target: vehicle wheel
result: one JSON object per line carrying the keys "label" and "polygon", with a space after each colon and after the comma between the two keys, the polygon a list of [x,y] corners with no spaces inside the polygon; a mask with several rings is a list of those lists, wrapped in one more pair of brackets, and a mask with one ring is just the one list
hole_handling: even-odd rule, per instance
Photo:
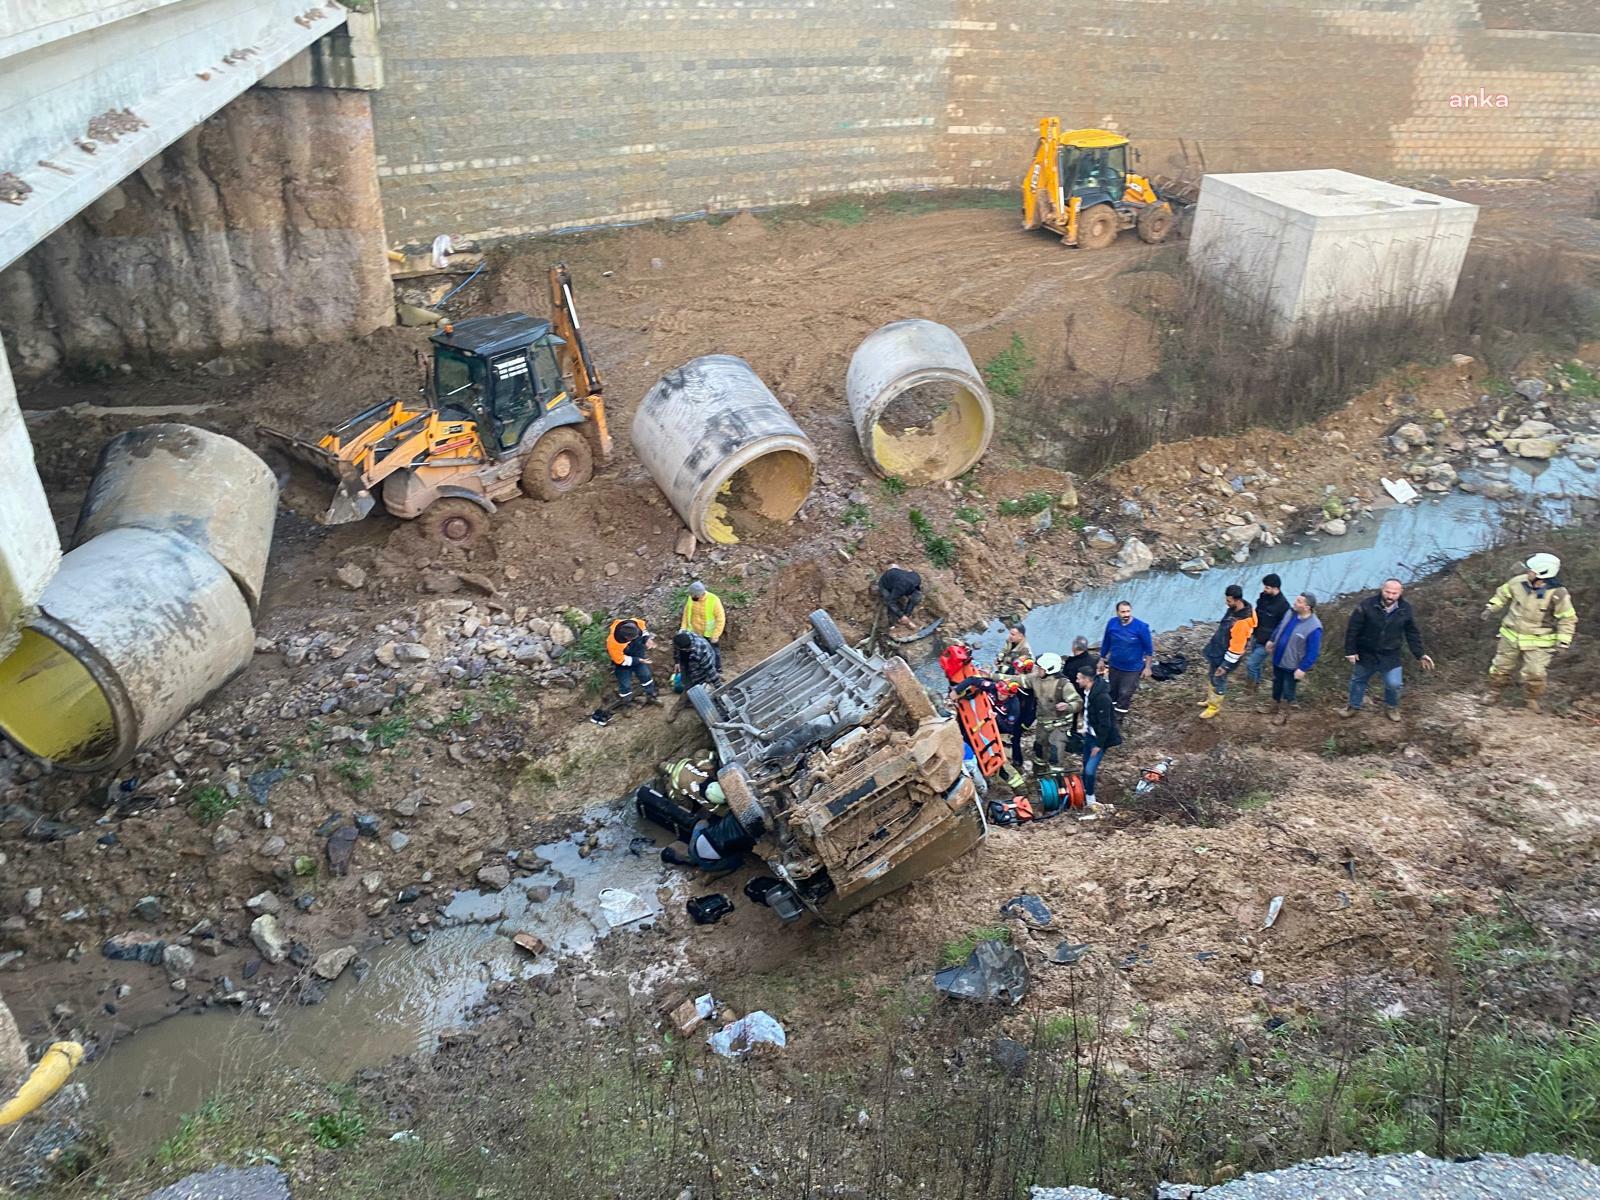
{"label": "vehicle wheel", "polygon": [[819,648],[829,653],[836,653],[844,647],[845,643],[841,633],[830,615],[824,610],[819,609],[812,612],[809,619],[814,632],[814,639]]}
{"label": "vehicle wheel", "polygon": [[731,811],[742,828],[753,837],[758,837],[771,826],[768,813],[755,796],[748,777],[741,766],[736,763],[723,767],[718,774],[718,780]]}
{"label": "vehicle wheel", "polygon": [[689,688],[686,694],[689,702],[696,713],[709,729],[716,722],[723,719],[717,710],[707,688],[702,683]]}
{"label": "vehicle wheel", "polygon": [[546,501],[557,500],[580,487],[593,477],[593,451],[583,435],[571,426],[551,430],[538,440],[525,463],[522,479],[523,488],[529,494]]}
{"label": "vehicle wheel", "polygon": [[418,519],[427,537],[444,545],[464,549],[473,545],[488,532],[490,521],[489,514],[472,501],[460,498],[444,498],[432,503]]}
{"label": "vehicle wheel", "polygon": [[1158,244],[1164,241],[1170,236],[1175,224],[1175,218],[1169,209],[1156,205],[1145,208],[1140,214],[1137,220],[1137,232],[1140,239],[1147,243]]}
{"label": "vehicle wheel", "polygon": [[1117,215],[1110,205],[1102,203],[1093,206],[1078,215],[1078,246],[1092,251],[1109,247],[1115,239],[1119,228]]}
{"label": "vehicle wheel", "polygon": [[883,673],[910,717],[918,723],[936,716],[935,707],[924,686],[916,677],[907,663],[899,657],[893,657],[886,663]]}

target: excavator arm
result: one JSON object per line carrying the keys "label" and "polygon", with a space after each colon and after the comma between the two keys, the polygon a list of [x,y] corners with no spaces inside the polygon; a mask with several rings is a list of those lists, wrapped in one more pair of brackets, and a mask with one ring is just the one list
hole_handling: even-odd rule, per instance
{"label": "excavator arm", "polygon": [[565,263],[549,268],[549,283],[552,329],[564,342],[561,366],[572,382],[574,399],[589,419],[593,439],[601,463],[610,460],[613,446],[606,421],[602,378],[583,338],[572,294],[570,274]]}

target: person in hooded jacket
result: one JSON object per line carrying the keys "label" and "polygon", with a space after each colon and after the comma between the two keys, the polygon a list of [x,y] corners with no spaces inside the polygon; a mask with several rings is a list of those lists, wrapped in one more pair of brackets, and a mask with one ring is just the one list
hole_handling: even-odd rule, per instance
{"label": "person in hooded jacket", "polygon": [[1290,599],[1283,594],[1281,577],[1275,573],[1270,573],[1262,578],[1262,588],[1255,605],[1257,623],[1245,664],[1251,692],[1255,692],[1261,683],[1268,658],[1267,644],[1280,623],[1291,609]]}
{"label": "person in hooded jacket", "polygon": [[1206,681],[1208,695],[1200,715],[1202,719],[1212,719],[1218,714],[1223,704],[1228,685],[1228,677],[1248,651],[1257,622],[1255,613],[1245,599],[1241,585],[1233,584],[1225,588],[1225,612],[1204,651],[1204,656],[1209,668]]}
{"label": "person in hooded jacket", "polygon": [[1083,765],[1084,811],[1109,810],[1111,806],[1096,799],[1096,776],[1105,751],[1121,744],[1122,739],[1107,674],[1101,671],[1097,662],[1079,666],[1076,684],[1085,696]]}

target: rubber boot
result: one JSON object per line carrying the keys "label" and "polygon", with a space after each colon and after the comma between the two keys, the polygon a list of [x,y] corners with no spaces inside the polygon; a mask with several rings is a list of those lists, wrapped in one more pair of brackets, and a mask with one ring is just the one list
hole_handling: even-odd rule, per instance
{"label": "rubber boot", "polygon": [[1510,676],[1489,675],[1488,680],[1488,689],[1481,698],[1481,702],[1487,706],[1493,706],[1500,702],[1506,690],[1512,682]]}
{"label": "rubber boot", "polygon": [[1218,715],[1225,699],[1224,695],[1214,692],[1212,700],[1208,705],[1200,714],[1201,719],[1211,719]]}
{"label": "rubber boot", "polygon": [[1540,698],[1546,690],[1547,680],[1524,680],[1525,707],[1529,711],[1535,713],[1542,713]]}
{"label": "rubber boot", "polygon": [[1205,697],[1200,703],[1202,707],[1211,707],[1218,697],[1218,694],[1215,689],[1212,676],[1208,673],[1204,678],[1205,690]]}

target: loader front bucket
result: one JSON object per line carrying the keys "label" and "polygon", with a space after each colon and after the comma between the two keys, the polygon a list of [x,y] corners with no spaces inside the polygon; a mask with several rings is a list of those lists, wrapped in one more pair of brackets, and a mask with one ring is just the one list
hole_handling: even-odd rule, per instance
{"label": "loader front bucket", "polygon": [[[365,485],[360,468],[319,445],[267,427],[257,427],[270,452],[285,502],[298,510],[310,512],[323,524],[339,524],[361,520],[375,508],[375,499]],[[324,512],[321,499],[327,496],[329,483],[335,488]]]}

